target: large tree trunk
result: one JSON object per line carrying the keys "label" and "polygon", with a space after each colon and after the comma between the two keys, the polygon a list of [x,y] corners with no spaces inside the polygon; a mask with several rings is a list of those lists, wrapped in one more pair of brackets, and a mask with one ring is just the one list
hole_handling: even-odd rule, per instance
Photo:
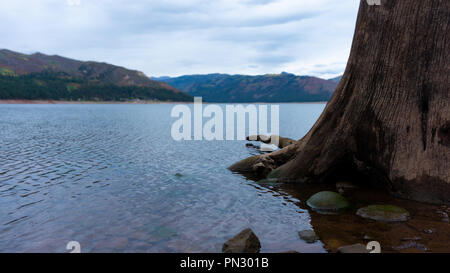
{"label": "large tree trunk", "polygon": [[[351,54],[344,76],[331,100],[326,107],[324,112],[308,134],[294,145],[272,154],[262,156],[252,163],[263,163],[266,170],[273,171],[268,175],[285,181],[304,182],[326,182],[344,178],[353,179],[387,188],[393,193],[404,198],[435,203],[450,203],[450,102],[449,98],[450,74],[450,0],[381,0],[381,6],[369,6],[366,0],[362,0],[360,6]],[[259,164],[253,171],[261,169]]]}

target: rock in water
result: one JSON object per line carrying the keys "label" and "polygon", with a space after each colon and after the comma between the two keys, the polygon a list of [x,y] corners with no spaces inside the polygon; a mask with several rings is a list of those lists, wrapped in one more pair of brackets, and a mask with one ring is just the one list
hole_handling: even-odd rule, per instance
{"label": "rock in water", "polygon": [[271,145],[267,144],[262,144],[260,147],[260,151],[263,152],[273,152],[279,149],[278,148],[278,147],[272,144]]}
{"label": "rock in water", "polygon": [[271,137],[270,136],[262,135],[251,135],[253,136],[249,136],[245,139],[251,141],[260,141],[264,143],[269,143],[271,139]]}
{"label": "rock in water", "polygon": [[337,191],[341,194],[345,194],[353,192],[356,188],[357,190],[357,186],[349,182],[346,181],[336,182],[336,187]]}
{"label": "rock in water", "polygon": [[268,144],[273,144],[279,148],[281,149],[295,143],[296,141],[292,139],[283,137],[276,135],[267,136],[265,135],[253,135],[246,138],[246,139],[250,141],[259,141]]}
{"label": "rock in water", "polygon": [[306,242],[310,244],[315,243],[319,238],[313,230],[303,230],[298,233],[300,238]]}
{"label": "rock in water", "polygon": [[326,214],[329,213],[336,213],[340,211],[344,210],[350,207],[350,204],[345,197],[335,192],[328,191],[324,191],[315,194],[307,200],[307,205],[317,212]]}
{"label": "rock in water", "polygon": [[370,251],[362,244],[356,244],[352,245],[344,246],[338,248],[337,252],[340,253],[370,253]]}
{"label": "rock in water", "polygon": [[350,182],[345,181],[341,181],[336,183],[336,188],[338,189],[342,188],[343,189],[354,189],[358,187]]}
{"label": "rock in water", "polygon": [[405,250],[408,249],[417,249],[425,252],[428,251],[427,247],[422,244],[418,243],[415,241],[410,241],[408,242],[403,244],[399,246],[393,247],[394,250],[399,251]]}
{"label": "rock in water", "polygon": [[404,222],[409,220],[410,216],[409,212],[402,208],[396,206],[388,205],[373,205],[361,208],[357,211],[357,215],[361,217],[378,221],[391,222]]}
{"label": "rock in water", "polygon": [[251,229],[245,229],[234,237],[226,242],[224,244],[222,248],[222,253],[259,253],[261,246],[260,242],[258,238]]}
{"label": "rock in water", "polygon": [[443,211],[438,210],[438,211],[435,212],[439,214],[442,216],[442,222],[447,222],[448,224],[449,220],[449,217],[447,213]]}
{"label": "rock in water", "polygon": [[428,234],[432,234],[436,232],[436,229],[432,228],[430,229],[426,229],[425,228],[424,233]]}

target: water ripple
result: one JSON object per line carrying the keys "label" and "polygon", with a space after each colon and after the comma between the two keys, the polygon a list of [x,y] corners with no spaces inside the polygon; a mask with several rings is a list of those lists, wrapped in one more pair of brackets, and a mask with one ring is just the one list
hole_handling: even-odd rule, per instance
{"label": "water ripple", "polygon": [[[0,105],[0,206],[3,212],[0,216],[0,252],[64,252],[68,241],[79,240],[85,252],[219,252],[224,241],[247,226],[253,228],[262,241],[264,251],[296,250],[301,251],[324,251],[321,245],[306,246],[297,236],[298,230],[309,227],[309,215],[297,206],[298,200],[267,185],[252,182],[230,172],[225,168],[234,162],[251,155],[242,142],[234,141],[210,142],[174,142],[170,136],[170,128],[173,120],[170,116],[171,105]],[[309,128],[323,109],[323,105],[284,105],[281,109],[282,135],[299,139]],[[293,125],[293,115],[304,115],[304,123]]]}

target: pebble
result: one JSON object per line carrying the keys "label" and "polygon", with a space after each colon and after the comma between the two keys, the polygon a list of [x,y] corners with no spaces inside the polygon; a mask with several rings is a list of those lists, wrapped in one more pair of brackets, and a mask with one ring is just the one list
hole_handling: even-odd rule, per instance
{"label": "pebble", "polygon": [[437,231],[433,228],[429,229],[425,229],[424,232],[424,233],[428,234],[432,234],[436,232]]}

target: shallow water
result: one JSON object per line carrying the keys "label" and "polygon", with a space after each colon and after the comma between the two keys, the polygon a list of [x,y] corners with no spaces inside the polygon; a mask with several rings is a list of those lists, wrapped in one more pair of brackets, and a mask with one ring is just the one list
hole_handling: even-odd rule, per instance
{"label": "shallow water", "polygon": [[[344,191],[344,195],[351,203],[351,208],[337,215],[324,215],[310,210],[311,224],[315,232],[320,238],[326,249],[331,252],[336,252],[339,247],[358,243],[365,245],[372,241],[378,242],[383,253],[397,252],[408,253],[450,253],[450,223],[442,217],[442,213],[450,214],[450,206],[428,204],[395,198],[383,191],[372,188],[364,187],[366,181],[361,180],[359,185],[355,190]],[[374,204],[387,204],[402,207],[410,213],[410,219],[406,222],[385,222],[362,218],[356,215],[357,209]],[[300,200],[306,200],[312,195],[320,191],[336,191],[336,186],[332,184],[324,185],[313,185],[281,184],[276,186],[281,190]],[[301,202],[298,206],[303,209],[308,209],[305,203]]]}
{"label": "shallow water", "polygon": [[[255,152],[245,147],[245,141],[174,141],[170,135],[171,124],[176,120],[169,115],[173,105],[165,104],[147,105],[0,105],[0,252],[65,252],[68,241],[79,241],[83,252],[220,252],[222,243],[246,227],[252,228],[261,240],[262,252],[275,252],[293,250],[301,252],[325,252],[322,243],[306,244],[298,238],[297,232],[311,227],[309,212],[299,206],[300,200],[270,185],[260,185],[230,172],[225,168]],[[280,135],[297,139],[305,135],[324,109],[324,104],[280,104]]]}

